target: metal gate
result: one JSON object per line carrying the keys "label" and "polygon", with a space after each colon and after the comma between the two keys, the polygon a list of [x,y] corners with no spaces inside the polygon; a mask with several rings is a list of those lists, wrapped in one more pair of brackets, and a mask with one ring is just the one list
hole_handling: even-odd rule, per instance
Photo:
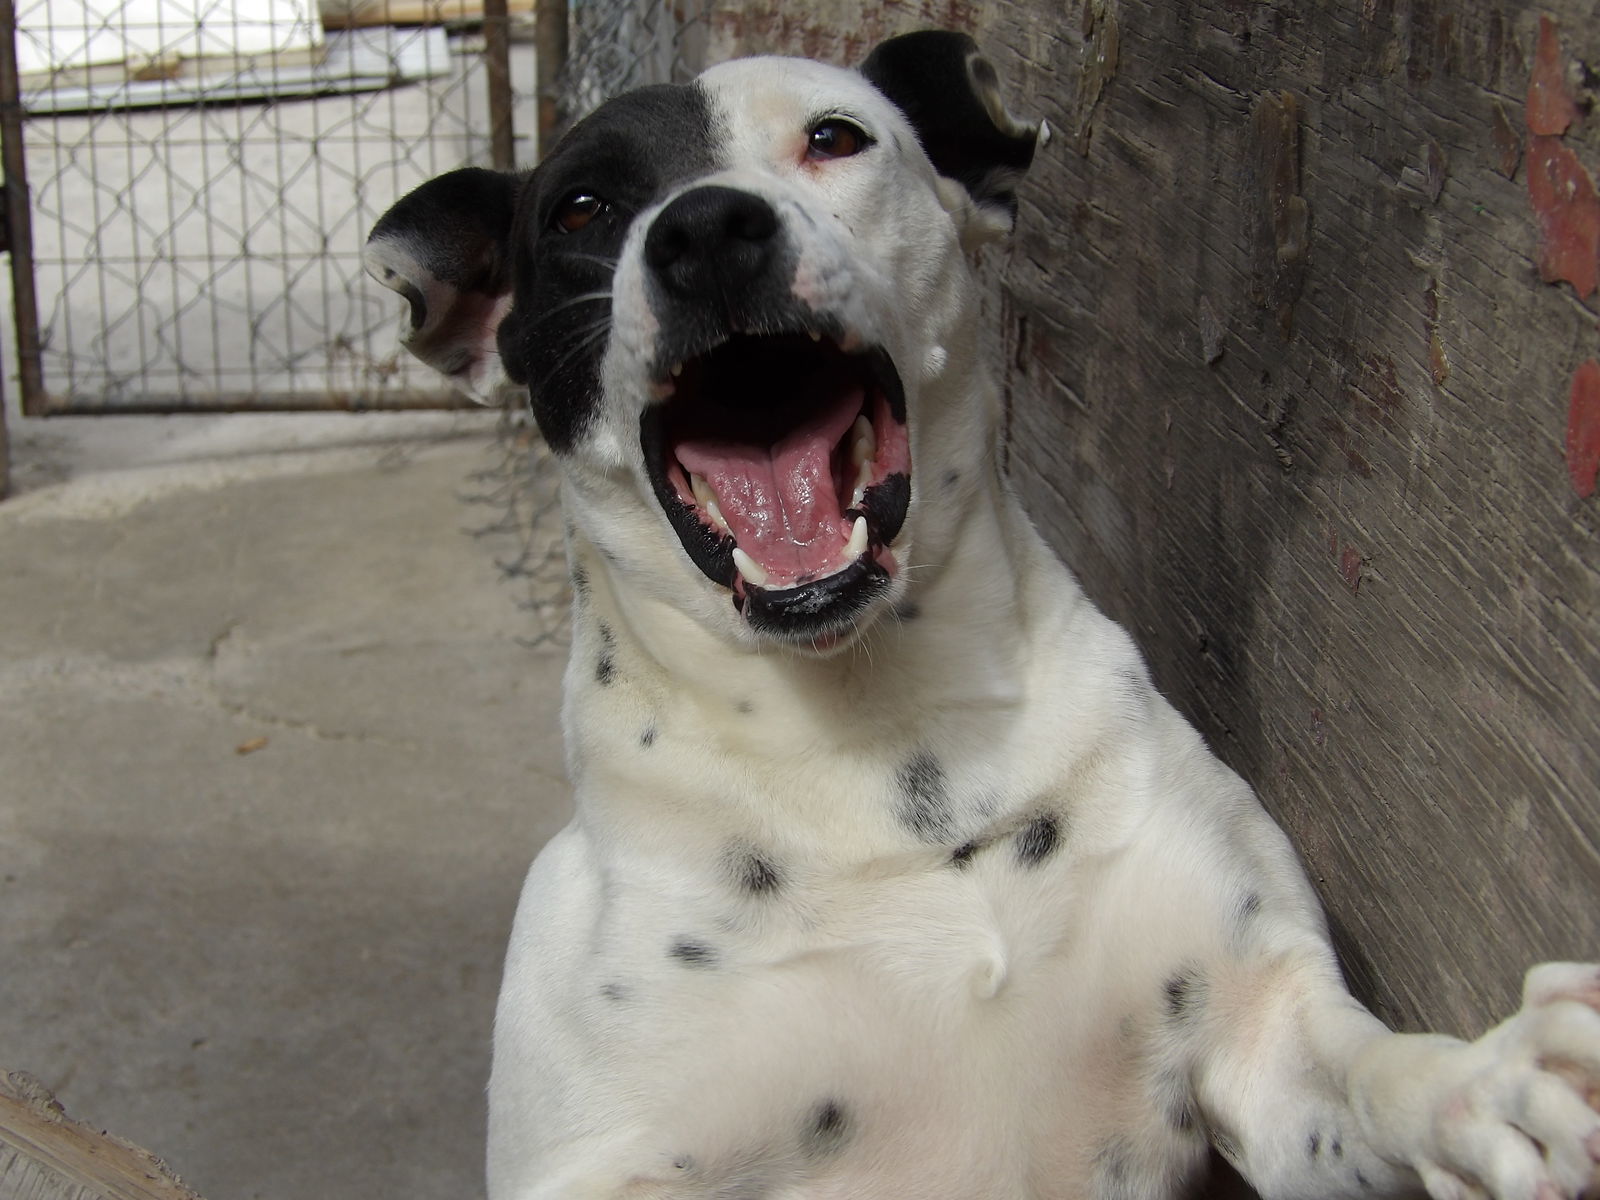
{"label": "metal gate", "polygon": [[0,0],[0,119],[13,284],[8,359],[15,367],[24,414],[440,407],[456,400],[398,348],[399,301],[363,275],[359,255],[366,232],[389,203],[428,177],[464,164],[510,167],[519,156],[515,130],[535,128],[530,0]]}

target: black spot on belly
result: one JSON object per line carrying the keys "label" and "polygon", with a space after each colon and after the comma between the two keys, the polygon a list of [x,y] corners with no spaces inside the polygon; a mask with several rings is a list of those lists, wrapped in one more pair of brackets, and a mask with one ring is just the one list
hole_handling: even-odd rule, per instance
{"label": "black spot on belly", "polygon": [[1320,1132],[1314,1131],[1308,1136],[1307,1147],[1307,1151],[1308,1157],[1315,1158],[1320,1154],[1321,1148],[1321,1136]]}
{"label": "black spot on belly", "polygon": [[1354,1176],[1357,1186],[1363,1191],[1367,1191],[1372,1190],[1373,1185],[1361,1170],[1357,1169]]}
{"label": "black spot on belly", "polygon": [[1025,867],[1037,866],[1054,853],[1059,847],[1060,836],[1057,818],[1050,813],[1032,820],[1018,835],[1016,846],[1017,861]]}
{"label": "black spot on belly", "polygon": [[699,969],[711,968],[717,965],[717,955],[715,949],[705,942],[688,938],[680,938],[673,943],[669,951],[670,956],[687,966]]}
{"label": "black spot on belly", "polygon": [[965,869],[970,863],[974,855],[979,848],[979,843],[975,841],[969,841],[957,847],[951,852],[950,863],[958,869]]}
{"label": "black spot on belly", "polygon": [[1239,913],[1241,922],[1248,921],[1257,915],[1262,905],[1262,898],[1258,892],[1250,892],[1241,900]]}
{"label": "black spot on belly", "polygon": [[899,796],[895,814],[902,824],[922,840],[930,842],[947,841],[953,831],[953,817],[947,783],[943,767],[934,755],[926,751],[919,751],[901,767],[896,777],[896,786]]}
{"label": "black spot on belly", "polygon": [[743,715],[750,715],[754,710],[754,705],[749,699],[741,699],[736,706],[736,711]]}
{"label": "black spot on belly", "polygon": [[1337,1135],[1332,1139],[1329,1149],[1334,1158],[1342,1158],[1344,1151],[1342,1142]]}
{"label": "black spot on belly", "polygon": [[595,679],[600,686],[609,686],[613,680],[615,673],[614,651],[615,639],[610,627],[602,622],[598,628],[602,649],[596,660]]}
{"label": "black spot on belly", "polygon": [[947,472],[944,478],[944,485],[947,487],[953,487],[960,481],[960,472],[956,470],[952,470]]}
{"label": "black spot on belly", "polygon": [[1163,986],[1168,1014],[1175,1020],[1182,1021],[1190,1019],[1199,1011],[1204,1001],[1204,990],[1203,981],[1195,970],[1186,969],[1170,977]]}
{"label": "black spot on belly", "polygon": [[657,736],[657,728],[653,725],[646,728],[640,735],[640,743],[641,747],[646,748],[653,746]]}
{"label": "black spot on belly", "polygon": [[738,884],[749,893],[760,895],[775,892],[782,886],[783,876],[777,866],[768,858],[756,851],[742,852],[737,860]]}
{"label": "black spot on belly", "polygon": [[600,995],[608,1001],[619,1002],[628,999],[628,989],[621,983],[611,982],[603,985],[600,989]]}
{"label": "black spot on belly", "polygon": [[573,565],[570,574],[571,583],[574,594],[580,602],[586,600],[589,594],[589,581],[587,573],[581,565]]}
{"label": "black spot on belly", "polygon": [[850,1137],[850,1124],[848,1116],[841,1103],[832,1098],[819,1103],[808,1117],[804,1132],[805,1148],[814,1155],[830,1155],[837,1152]]}

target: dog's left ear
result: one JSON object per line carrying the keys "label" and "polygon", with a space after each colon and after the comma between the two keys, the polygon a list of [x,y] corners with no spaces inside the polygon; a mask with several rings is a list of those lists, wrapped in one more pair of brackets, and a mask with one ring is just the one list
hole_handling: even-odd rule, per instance
{"label": "dog's left ear", "polygon": [[908,118],[937,173],[963,188],[972,208],[961,239],[968,248],[1011,233],[1017,214],[1016,186],[1030,166],[1036,149],[1049,139],[1049,127],[1042,121],[1031,124],[1012,116],[1001,97],[998,76],[972,39],[963,33],[928,30],[896,37],[877,45],[860,68],[861,74],[897,105]]}

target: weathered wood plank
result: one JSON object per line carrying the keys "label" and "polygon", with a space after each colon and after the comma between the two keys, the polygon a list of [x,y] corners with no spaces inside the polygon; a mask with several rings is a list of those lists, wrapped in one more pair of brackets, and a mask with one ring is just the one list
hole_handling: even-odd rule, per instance
{"label": "weathered wood plank", "polygon": [[195,1193],[183,1186],[158,1159],[135,1146],[72,1121],[38,1081],[22,1073],[0,1073],[0,1200],[201,1200]]}
{"label": "weathered wood plank", "polygon": [[1473,1033],[1513,1007],[1525,964],[1600,953],[1600,501],[1580,494],[1583,462],[1568,463],[1569,402],[1581,363],[1600,356],[1597,300],[1541,278],[1540,219],[1529,203],[1525,100],[1544,11],[1558,24],[1559,73],[1581,103],[1558,143],[1591,175],[1600,171],[1600,114],[1593,109],[1600,17],[1586,0],[1533,5],[1472,0],[1342,0],[1324,5],[1148,0],[877,6],[829,0],[804,12],[757,3],[719,17],[711,53],[791,51],[852,63],[879,37],[929,23],[972,30],[1017,90],[1017,109],[1045,115],[1059,132],[1023,191],[1019,238],[990,264],[1008,395],[1012,473],[1038,521],[1102,606],[1136,632],[1161,686],[1247,779],[1297,842],[1327,905],[1357,991],[1393,1024]]}

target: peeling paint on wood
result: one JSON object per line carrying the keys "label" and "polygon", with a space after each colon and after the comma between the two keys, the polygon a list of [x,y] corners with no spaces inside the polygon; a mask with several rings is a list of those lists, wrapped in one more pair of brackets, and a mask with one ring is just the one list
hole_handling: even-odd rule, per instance
{"label": "peeling paint on wood", "polygon": [[1553,135],[1531,137],[1526,165],[1530,203],[1538,219],[1540,235],[1539,271],[1545,282],[1569,282],[1582,299],[1594,293],[1600,262],[1600,203],[1592,180],[1573,150]]}
{"label": "peeling paint on wood", "polygon": [[1565,77],[1566,67],[1559,40],[1556,23],[1546,13],[1539,17],[1538,43],[1528,89],[1526,105],[1527,123],[1530,133],[1537,135],[1563,135],[1578,116],[1577,107],[1568,89]]}

